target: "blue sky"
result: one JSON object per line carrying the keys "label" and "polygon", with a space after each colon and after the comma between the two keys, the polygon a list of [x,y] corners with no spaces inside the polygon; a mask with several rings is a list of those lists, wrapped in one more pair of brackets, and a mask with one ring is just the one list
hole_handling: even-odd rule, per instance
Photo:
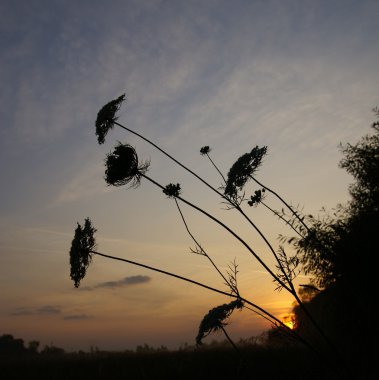
{"label": "blue sky", "polygon": [[[0,5],[1,88],[0,167],[2,179],[0,209],[0,320],[3,331],[28,340],[35,339],[73,349],[97,345],[102,348],[129,348],[142,343],[176,345],[194,338],[199,321],[207,311],[226,299],[161,276],[96,258],[82,286],[92,291],[74,289],[69,278],[68,253],[76,222],[90,216],[98,230],[98,244],[101,251],[134,259],[222,287],[222,283],[201,258],[188,254],[191,242],[181,223],[174,205],[148,182],[136,190],[114,189],[105,186],[103,160],[117,140],[133,144],[142,158],[151,160],[150,175],[163,184],[181,182],[185,197],[198,203],[230,223],[266,255],[264,246],[233,213],[223,210],[219,200],[145,143],[117,129],[108,135],[106,144],[98,147],[94,131],[95,115],[105,103],[125,92],[128,100],[119,113],[121,122],[150,138],[218,187],[220,180],[209,164],[198,152],[204,144],[212,147],[212,156],[225,174],[240,155],[257,145],[267,145],[269,153],[258,175],[261,180],[281,192],[286,199],[314,214],[324,206],[330,208],[348,199],[347,187],[352,179],[337,166],[340,159],[339,143],[354,142],[369,131],[373,116],[371,109],[379,104],[377,64],[379,60],[378,23],[379,5],[377,1],[79,1],[1,1]],[[291,298],[274,292],[275,287],[251,258],[229,237],[190,210],[185,210],[192,227],[223,269],[236,257],[241,267],[241,288],[254,289],[249,296],[280,316],[291,306]],[[255,335],[268,326],[253,316],[240,314],[234,318],[230,328],[234,337]],[[282,227],[261,209],[248,210],[275,244]]]}

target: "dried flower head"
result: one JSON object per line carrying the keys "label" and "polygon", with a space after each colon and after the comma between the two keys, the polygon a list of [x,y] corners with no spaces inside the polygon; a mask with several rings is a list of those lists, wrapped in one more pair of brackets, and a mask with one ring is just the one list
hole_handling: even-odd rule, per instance
{"label": "dried flower head", "polygon": [[265,191],[264,187],[262,190],[256,190],[254,195],[251,196],[249,201],[247,202],[249,205],[250,206],[257,206],[262,200],[264,196]]}
{"label": "dried flower head", "polygon": [[163,189],[163,193],[167,195],[170,198],[174,198],[179,196],[181,192],[181,188],[179,183],[175,184],[169,183],[171,184],[166,185],[164,191]]}
{"label": "dried flower head", "polygon": [[115,147],[113,152],[107,155],[105,163],[106,168],[105,173],[105,179],[108,185],[121,186],[132,182],[131,187],[139,186],[141,175],[146,172],[149,166],[149,161],[139,165],[138,158],[136,151],[133,147],[127,144],[120,143]]}
{"label": "dried flower head", "polygon": [[86,271],[92,259],[91,250],[95,249],[96,243],[94,236],[96,230],[93,226],[89,218],[85,218],[84,227],[83,227],[78,223],[77,227],[75,231],[74,239],[72,241],[70,252],[70,264],[71,272],[70,274],[71,278],[74,282],[75,287],[79,287],[81,280],[85,277]]}
{"label": "dried flower head", "polygon": [[206,155],[210,153],[211,149],[209,146],[205,146],[200,149],[200,154],[202,155]]}
{"label": "dried flower head", "polygon": [[210,310],[207,315],[205,315],[200,325],[198,334],[196,338],[196,342],[198,345],[202,344],[202,340],[211,333],[217,331],[228,324],[225,321],[232,313],[235,309],[240,309],[243,307],[243,303],[239,298],[229,303],[221,305]]}
{"label": "dried flower head", "polygon": [[267,147],[265,146],[261,148],[257,146],[252,149],[250,153],[247,153],[243,155],[234,163],[229,172],[227,182],[224,191],[225,195],[233,198],[237,196],[238,190],[242,190],[242,189],[248,180],[253,175],[260,165],[262,161],[263,157],[267,151]]}
{"label": "dried flower head", "polygon": [[125,99],[125,94],[122,95],[103,106],[101,110],[98,112],[97,117],[95,124],[96,128],[96,134],[98,138],[98,143],[102,145],[105,141],[105,137],[110,129],[112,129],[117,118],[115,115],[120,108],[122,103]]}

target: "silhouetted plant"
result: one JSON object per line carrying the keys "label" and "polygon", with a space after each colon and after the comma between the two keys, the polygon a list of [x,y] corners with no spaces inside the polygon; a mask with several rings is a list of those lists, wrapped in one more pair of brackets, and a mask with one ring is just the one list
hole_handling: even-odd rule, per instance
{"label": "silhouetted plant", "polygon": [[119,143],[114,149],[112,153],[108,154],[105,162],[106,168],[105,175],[105,179],[108,185],[121,186],[131,183],[131,187],[137,187],[140,183],[142,173],[145,174],[149,166],[149,162],[139,164],[137,153],[133,147],[127,144]]}
{"label": "silhouetted plant", "polygon": [[102,145],[105,141],[105,138],[109,130],[113,128],[115,123],[117,120],[116,113],[120,108],[122,103],[125,99],[125,93],[116,99],[111,101],[104,106],[98,113],[96,123],[95,122],[96,128],[96,134],[98,137],[98,143]]}
{"label": "silhouetted plant", "polygon": [[267,147],[260,148],[257,146],[252,149],[250,153],[247,153],[241,156],[233,165],[228,173],[225,189],[223,193],[233,199],[236,199],[239,190],[242,190],[248,180],[251,179],[261,164],[263,158],[267,152]]}
{"label": "silhouetted plant", "polygon": [[[201,147],[200,154],[207,156],[224,181],[221,192],[191,170],[148,139],[134,131],[118,123],[116,114],[125,98],[125,94],[108,103],[99,111],[95,125],[99,144],[104,143],[107,134],[115,125],[139,137],[150,144],[198,179],[205,185],[220,196],[225,204],[230,208],[236,209],[254,229],[265,242],[276,260],[278,273],[274,273],[272,269],[266,264],[257,252],[234,231],[218,218],[181,196],[181,187],[179,183],[163,186],[146,174],[149,166],[148,162],[140,163],[135,149],[127,144],[118,143],[113,152],[107,155],[105,163],[105,179],[108,185],[117,186],[129,184],[133,187],[137,187],[143,177],[162,190],[163,193],[174,200],[187,231],[196,245],[192,252],[206,257],[218,272],[229,289],[229,293],[181,276],[156,268],[139,263],[94,251],[95,245],[95,240],[93,235],[96,230],[92,226],[90,220],[86,219],[84,229],[78,224],[70,252],[71,276],[77,288],[84,277],[93,255],[97,255],[112,259],[121,261],[142,267],[189,282],[236,299],[230,303],[222,305],[211,310],[204,318],[200,326],[198,337],[199,342],[209,333],[222,329],[232,345],[236,348],[224,329],[226,320],[235,308],[246,308],[253,311],[267,319],[274,325],[280,326],[289,334],[310,347],[303,338],[283,324],[280,320],[262,308],[240,295],[237,285],[237,265],[235,261],[225,276],[191,232],[178,202],[182,202],[201,213],[223,228],[243,245],[263,267],[276,283],[278,289],[284,289],[293,295],[328,344],[331,344],[320,328],[305,309],[294,287],[293,280],[297,272],[297,260],[287,256],[282,246],[276,251],[263,233],[242,209],[242,203],[246,201],[251,206],[263,203],[264,196],[268,192],[274,195],[283,202],[303,228],[308,229],[303,220],[293,208],[276,193],[256,180],[255,175],[267,151],[267,147],[254,147],[250,152],[243,155],[234,163],[229,171],[226,179],[211,159],[209,154],[211,150],[209,146]],[[245,198],[245,186],[250,179],[254,180],[262,189],[256,190],[249,200]],[[265,205],[279,217],[294,228],[294,224]]]}
{"label": "silhouetted plant", "polygon": [[166,186],[163,190],[163,193],[167,195],[170,198],[175,198],[179,196],[181,192],[180,184],[173,184],[171,183],[167,185]]}
{"label": "silhouetted plant", "polygon": [[263,189],[255,190],[254,195],[250,196],[250,200],[247,202],[249,206],[257,206],[262,202],[264,195],[265,191],[264,187]]}
{"label": "silhouetted plant", "polygon": [[[301,217],[280,195],[257,180],[254,175],[261,163],[263,157],[267,152],[267,147],[259,148],[257,145],[252,151],[241,156],[233,165],[228,174],[227,180],[222,176],[225,182],[224,193],[228,198],[231,205],[241,213],[264,240],[276,260],[278,272],[275,276],[269,271],[277,285],[279,291],[284,288],[292,294],[301,308],[324,339],[329,346],[336,352],[336,349],[319,325],[314,319],[301,300],[294,286],[293,281],[299,271],[296,271],[300,261],[295,256],[288,258],[285,254],[283,247],[280,247],[278,252],[275,251],[271,244],[257,226],[244,213],[241,208],[241,204],[245,201],[245,194],[244,187],[250,178],[263,188],[256,191],[247,202],[249,206],[255,206],[262,204],[287,224],[302,238],[312,232],[304,221],[305,217]],[[291,211],[291,216],[288,220],[284,217],[285,213],[284,208],[281,213],[274,210],[263,201],[263,196],[266,190],[272,194],[282,202]],[[210,149],[207,145],[200,151],[202,155],[206,154],[215,168],[221,173],[209,155]],[[313,240],[317,240],[317,237],[313,235]],[[319,240],[317,243],[322,244]],[[282,240],[286,240],[280,236]],[[244,193],[240,194],[241,190]],[[283,257],[287,258],[284,261]]]}
{"label": "silhouetted plant", "polygon": [[92,259],[91,251],[96,248],[96,242],[94,236],[96,229],[93,227],[89,218],[86,217],[83,228],[78,222],[75,232],[74,238],[71,245],[70,254],[70,258],[71,278],[74,282],[75,287],[79,287],[81,280],[85,277],[87,269]]}
{"label": "silhouetted plant", "polygon": [[228,339],[230,339],[224,328],[227,324],[226,319],[229,318],[232,313],[235,309],[243,309],[243,302],[239,299],[236,300],[229,303],[221,305],[210,310],[204,317],[199,327],[199,331],[195,341],[198,345],[202,344],[202,339],[208,335],[221,329],[224,333]]}

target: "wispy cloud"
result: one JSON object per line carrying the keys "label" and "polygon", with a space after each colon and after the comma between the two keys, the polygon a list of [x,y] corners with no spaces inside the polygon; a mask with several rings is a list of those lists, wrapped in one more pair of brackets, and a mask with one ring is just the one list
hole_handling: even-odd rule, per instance
{"label": "wispy cloud", "polygon": [[84,287],[80,289],[85,290],[91,290],[99,288],[112,288],[110,289],[116,288],[130,286],[147,283],[151,281],[151,277],[147,276],[140,275],[136,275],[134,276],[129,276],[117,281],[109,281],[100,283],[95,285],[91,287]]}
{"label": "wispy cloud", "polygon": [[32,315],[36,313],[34,311],[23,307],[18,307],[20,308],[16,308],[16,310],[10,313],[10,315],[15,316],[21,316]]}
{"label": "wispy cloud", "polygon": [[44,305],[36,310],[37,314],[57,314],[61,313],[61,311],[60,307],[56,306],[48,305]]}
{"label": "wispy cloud", "polygon": [[91,319],[94,317],[86,314],[73,314],[75,315],[70,315],[64,316],[63,320],[86,320]]}
{"label": "wispy cloud", "polygon": [[16,316],[37,315],[53,315],[60,314],[61,310],[60,306],[52,305],[44,305],[36,308],[22,307],[16,308],[16,310],[10,313],[11,315]]}

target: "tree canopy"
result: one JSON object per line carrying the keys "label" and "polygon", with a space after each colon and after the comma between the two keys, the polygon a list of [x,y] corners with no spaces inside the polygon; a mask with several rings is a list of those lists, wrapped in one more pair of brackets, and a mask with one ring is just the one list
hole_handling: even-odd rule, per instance
{"label": "tree canopy", "polygon": [[[321,218],[305,216],[309,229],[303,237],[289,239],[297,249],[297,255],[304,270],[312,279],[312,284],[322,289],[314,287],[304,288],[303,300],[307,308],[320,323],[323,329],[345,355],[349,361],[362,363],[366,361],[374,360],[378,327],[374,321],[376,298],[378,255],[377,235],[379,231],[379,120],[372,124],[373,134],[365,136],[355,144],[340,145],[340,148],[344,156],[339,166],[353,176],[354,181],[349,188],[351,199],[346,205],[339,205],[330,213]],[[296,305],[293,310],[296,320],[295,329],[304,336],[312,340],[312,330],[302,310]],[[375,114],[379,119],[379,110],[375,109]]]}
{"label": "tree canopy", "polygon": [[[327,214],[322,218],[307,216],[307,221],[310,226],[308,233],[302,238],[296,238],[292,239],[297,250],[298,256],[306,273],[313,276],[313,282],[318,286],[325,288],[337,282],[348,283],[356,288],[361,288],[365,285],[370,286],[376,269],[377,255],[376,235],[378,231],[379,203],[379,121],[372,123],[373,134],[364,136],[356,145],[348,144],[340,147],[344,157],[340,162],[340,166],[353,176],[354,181],[349,188],[351,199],[347,205],[339,205],[334,209],[332,214]],[[379,110],[375,109],[375,114],[379,118]]]}

